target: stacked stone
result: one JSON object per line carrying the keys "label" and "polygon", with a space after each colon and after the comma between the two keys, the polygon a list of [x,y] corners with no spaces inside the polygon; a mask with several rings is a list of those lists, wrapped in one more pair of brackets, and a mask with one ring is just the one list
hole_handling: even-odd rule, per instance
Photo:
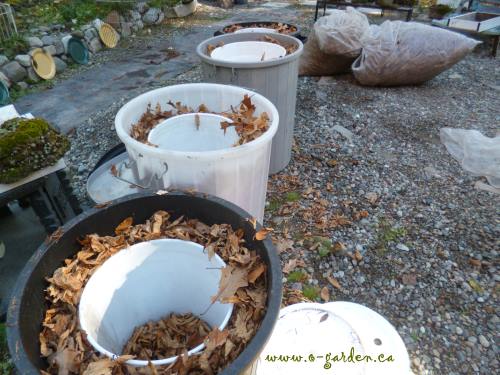
{"label": "stacked stone", "polygon": [[[34,49],[41,48],[53,57],[56,67],[56,74],[63,72],[67,67],[67,62],[70,58],[66,53],[62,39],[69,34],[63,32],[64,25],[54,25],[50,27],[42,26],[30,30],[31,36],[25,37],[30,50],[23,54],[16,55],[13,60],[9,60],[5,55],[0,55],[0,80],[10,87],[14,84],[21,88],[27,88],[30,84],[38,82],[40,79],[32,67],[32,57]],[[119,15],[119,25],[114,25],[121,37],[127,37],[147,26],[159,25],[167,18],[182,17],[192,13],[196,8],[198,0],[194,0],[186,5],[179,0],[179,5],[172,7],[166,7],[162,9],[149,6],[146,1],[137,2],[135,7],[124,15]],[[71,33],[74,37],[80,38],[89,50],[91,56],[103,49],[98,30],[102,21],[97,20],[83,26],[78,30]]]}

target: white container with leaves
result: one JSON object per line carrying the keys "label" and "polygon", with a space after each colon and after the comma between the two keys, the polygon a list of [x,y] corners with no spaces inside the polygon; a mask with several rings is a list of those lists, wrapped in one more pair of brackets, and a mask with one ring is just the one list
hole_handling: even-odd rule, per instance
{"label": "white container with leaves", "polygon": [[[116,130],[119,137],[125,144],[137,181],[146,181],[147,186],[154,189],[174,189],[191,190],[212,194],[225,199],[243,208],[261,222],[263,218],[271,151],[272,140],[278,129],[279,117],[277,109],[268,99],[247,89],[227,85],[198,83],[170,86],[151,91],[136,97],[121,108],[115,119]],[[163,112],[170,110],[182,115],[170,117],[158,124],[149,134],[147,140],[139,141],[131,135],[134,127],[149,108],[154,108],[158,104]],[[260,123],[266,119],[267,129],[259,134],[255,139],[246,137],[246,133],[236,132],[232,123],[240,114],[249,124]],[[253,107],[245,111],[246,106]],[[223,122],[227,125],[222,129]]]}
{"label": "white container with leaves", "polygon": [[[210,82],[236,85],[254,90],[269,99],[277,108],[280,118],[279,128],[273,142],[270,169],[270,173],[277,173],[286,167],[290,161],[293,138],[299,59],[304,48],[301,41],[293,37],[276,33],[256,33],[245,32],[220,35],[206,40],[199,44],[197,48],[197,53],[202,63],[203,80]],[[271,54],[262,50],[257,61],[248,49],[244,55],[248,57],[246,61],[242,60],[242,53],[234,53],[231,59],[225,54],[222,59],[216,50],[232,49],[230,45],[252,44],[250,43],[273,44],[277,47],[281,47],[286,54]]]}

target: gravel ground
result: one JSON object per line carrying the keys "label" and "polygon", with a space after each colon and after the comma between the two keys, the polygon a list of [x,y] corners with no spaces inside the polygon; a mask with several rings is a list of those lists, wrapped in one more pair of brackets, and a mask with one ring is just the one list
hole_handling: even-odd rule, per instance
{"label": "gravel ground", "polygon": [[[439,129],[445,126],[476,129],[494,137],[500,125],[500,64],[482,51],[469,56],[450,70],[422,86],[399,88],[368,88],[359,86],[349,75],[332,78],[303,78],[299,79],[295,140],[292,162],[286,170],[273,177],[269,184],[266,224],[276,229],[274,235],[284,265],[287,302],[300,291],[310,298],[328,295],[330,300],[349,300],[369,306],[388,318],[401,335],[410,354],[415,374],[492,374],[499,368],[498,335],[500,323],[498,298],[499,286],[498,258],[500,246],[500,196],[474,189],[474,183],[482,178],[470,176],[450,157],[439,140]],[[84,204],[90,204],[85,194],[84,183],[91,168],[105,151],[118,143],[113,126],[114,114],[128,98],[123,98],[104,111],[92,114],[87,123],[71,135],[72,147],[67,159],[72,172],[75,191]],[[171,81],[158,82],[158,86],[176,83],[201,81],[200,70],[195,68]],[[339,124],[349,131],[347,137],[333,128]],[[310,17],[302,17],[305,27]]]}

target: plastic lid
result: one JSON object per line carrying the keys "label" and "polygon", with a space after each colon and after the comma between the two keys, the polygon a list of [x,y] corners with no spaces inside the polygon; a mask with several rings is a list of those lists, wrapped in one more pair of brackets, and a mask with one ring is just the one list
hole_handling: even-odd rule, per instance
{"label": "plastic lid", "polygon": [[118,40],[119,40],[118,34],[114,28],[110,25],[105,23],[102,23],[99,30],[99,34],[100,38],[106,47],[110,48],[114,48],[118,44]]}
{"label": "plastic lid", "polygon": [[79,64],[87,64],[89,60],[89,53],[87,48],[80,39],[72,37],[68,42],[68,52],[72,59]]}
{"label": "plastic lid", "polygon": [[272,336],[259,358],[256,371],[256,375],[309,375],[329,373],[347,375],[393,375],[410,374],[410,362],[404,343],[392,325],[379,314],[361,305],[348,302],[334,302],[326,304],[305,303],[292,305],[282,309]]}
{"label": "plastic lid", "polygon": [[37,75],[46,80],[52,79],[56,73],[56,68],[55,63],[51,55],[40,48],[38,48],[33,51],[32,58],[32,65]]}
{"label": "plastic lid", "polygon": [[[140,187],[135,186],[129,182],[135,182],[135,178],[131,168],[125,168],[130,163],[127,152],[123,152],[123,153],[107,161],[89,175],[86,186],[88,195],[95,203],[100,204],[108,202],[121,197],[143,191]],[[121,180],[117,178],[111,173],[111,169],[114,164],[116,170],[122,171]]]}
{"label": "plastic lid", "polygon": [[243,28],[235,31],[234,33],[243,33],[247,32],[260,33],[277,33],[277,30],[276,30],[272,28],[258,27],[250,27],[246,28]]}
{"label": "plastic lid", "polygon": [[10,96],[8,87],[4,81],[0,80],[0,105],[4,105],[8,104],[10,100]]}
{"label": "plastic lid", "polygon": [[225,62],[252,63],[278,59],[285,56],[286,52],[285,48],[280,45],[272,43],[259,41],[245,41],[243,42],[238,42],[230,43],[214,49],[211,54],[210,57],[216,60],[225,61]]}

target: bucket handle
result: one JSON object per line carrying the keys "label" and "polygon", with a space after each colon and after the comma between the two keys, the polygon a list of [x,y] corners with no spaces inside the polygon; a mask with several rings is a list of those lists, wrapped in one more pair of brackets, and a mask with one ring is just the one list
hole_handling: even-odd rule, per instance
{"label": "bucket handle", "polygon": [[137,182],[130,181],[122,177],[124,168],[132,170],[137,167],[137,162],[134,160],[129,160],[129,162],[120,163],[116,174],[112,174],[116,179],[134,186],[135,187],[147,190],[147,189],[151,189],[155,188],[160,185],[161,181],[162,181],[164,176],[168,173],[169,168],[167,163],[163,162],[165,169],[160,175],[155,174],[157,173],[152,174],[149,180],[145,185],[138,184]]}

